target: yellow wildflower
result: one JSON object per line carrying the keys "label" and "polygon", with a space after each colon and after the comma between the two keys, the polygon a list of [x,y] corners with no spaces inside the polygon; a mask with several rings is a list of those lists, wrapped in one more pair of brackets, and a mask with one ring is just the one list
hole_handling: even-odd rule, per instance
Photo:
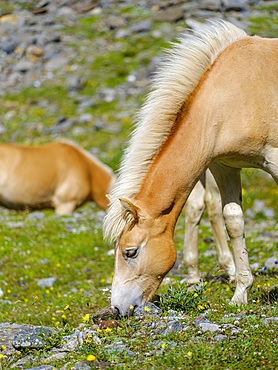
{"label": "yellow wildflower", "polygon": [[93,336],[91,334],[87,334],[86,339],[85,337],[85,342],[90,343],[93,341]]}
{"label": "yellow wildflower", "polygon": [[165,349],[166,347],[166,343],[163,343],[161,346],[162,349]]}
{"label": "yellow wildflower", "polygon": [[88,355],[87,357],[87,361],[93,361],[97,358],[93,355]]}
{"label": "yellow wildflower", "polygon": [[206,308],[201,305],[199,305],[196,307],[200,310],[204,310]]}
{"label": "yellow wildflower", "polygon": [[90,315],[89,314],[85,314],[85,315],[82,319],[82,320],[84,323],[88,323],[90,318]]}
{"label": "yellow wildflower", "polygon": [[64,310],[68,310],[69,309],[69,305],[66,305],[64,309]]}
{"label": "yellow wildflower", "polygon": [[194,297],[198,297],[198,294],[196,293],[195,292]]}
{"label": "yellow wildflower", "polygon": [[187,356],[191,357],[193,353],[190,351],[188,351]]}
{"label": "yellow wildflower", "polygon": [[112,329],[108,327],[108,328],[105,329],[106,332],[111,332],[112,330]]}
{"label": "yellow wildflower", "polygon": [[150,310],[150,308],[146,306],[145,305],[144,310],[145,312],[149,312]]}

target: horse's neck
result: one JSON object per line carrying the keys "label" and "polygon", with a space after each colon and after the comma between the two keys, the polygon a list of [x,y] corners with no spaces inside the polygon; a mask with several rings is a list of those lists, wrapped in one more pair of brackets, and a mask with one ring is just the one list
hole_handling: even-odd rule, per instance
{"label": "horse's neck", "polygon": [[114,176],[112,172],[107,168],[103,165],[93,161],[93,160],[89,159],[90,173],[91,185],[90,183],[91,193],[91,199],[99,206],[104,209],[108,209],[108,199],[106,198],[106,194],[109,193],[111,187],[114,180]]}
{"label": "horse's neck", "polygon": [[189,115],[185,116],[176,129],[163,146],[160,152],[153,162],[143,182],[140,190],[135,199],[139,201],[146,209],[150,216],[155,218],[165,215],[171,219],[173,223],[173,227],[189,195],[196,183],[210,163],[212,152],[211,148],[214,140],[211,128],[205,125],[205,118],[200,118],[197,110],[195,115],[193,109]]}

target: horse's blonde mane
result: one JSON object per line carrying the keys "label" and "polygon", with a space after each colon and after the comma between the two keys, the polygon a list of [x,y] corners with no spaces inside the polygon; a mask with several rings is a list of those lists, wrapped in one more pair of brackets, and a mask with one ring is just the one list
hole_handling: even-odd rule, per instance
{"label": "horse's blonde mane", "polygon": [[119,172],[119,177],[116,185],[111,193],[112,197],[109,209],[104,221],[104,236],[112,241],[118,238],[124,229],[127,221],[118,198],[123,197],[131,200],[139,191],[145,176],[154,158],[166,140],[179,111],[206,71],[213,63],[218,55],[228,46],[234,42],[247,36],[244,31],[225,21],[210,21],[192,33],[186,34],[179,39],[180,43],[175,43],[158,70],[154,79],[153,88],[138,114],[136,126],[124,155]]}

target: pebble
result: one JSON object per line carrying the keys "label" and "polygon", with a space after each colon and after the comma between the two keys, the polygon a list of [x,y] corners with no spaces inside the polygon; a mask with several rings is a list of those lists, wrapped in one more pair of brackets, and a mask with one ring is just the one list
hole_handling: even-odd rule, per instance
{"label": "pebble", "polygon": [[278,257],[274,258],[276,257],[269,257],[265,262],[265,267],[266,267],[270,269],[278,269]]}
{"label": "pebble", "polygon": [[42,288],[48,288],[53,287],[53,286],[57,279],[56,277],[52,277],[48,278],[45,278],[38,280],[37,285]]}

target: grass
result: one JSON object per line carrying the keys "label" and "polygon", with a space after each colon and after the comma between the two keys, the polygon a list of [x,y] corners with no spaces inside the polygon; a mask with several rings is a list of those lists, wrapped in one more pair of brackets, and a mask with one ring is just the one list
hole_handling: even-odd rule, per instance
{"label": "grass", "polygon": [[[265,326],[263,320],[267,317],[278,316],[276,300],[269,293],[271,287],[277,283],[277,272],[263,268],[268,257],[277,256],[278,247],[277,236],[273,237],[278,217],[278,192],[273,180],[259,170],[243,170],[242,178],[244,210],[253,209],[255,200],[264,200],[265,206],[274,209],[275,220],[266,219],[263,213],[255,214],[253,219],[246,218],[246,239],[251,263],[258,262],[260,267],[253,271],[255,278],[248,305],[244,307],[231,307],[228,303],[235,289],[222,278],[223,272],[219,268],[216,255],[209,256],[205,251],[214,249],[214,244],[206,241],[212,234],[206,213],[200,226],[199,249],[200,253],[199,264],[206,283],[204,292],[196,297],[187,291],[186,287],[179,285],[179,279],[173,271],[169,273],[171,285],[163,283],[158,292],[160,296],[172,299],[163,299],[162,307],[166,314],[169,308],[182,309],[186,316],[183,322],[187,330],[162,336],[158,327],[152,328],[153,318],[123,320],[118,328],[98,329],[103,345],[96,345],[89,338],[79,350],[68,354],[63,360],[54,360],[49,363],[58,368],[69,362],[71,367],[78,360],[91,364],[107,362],[120,369],[144,368],[149,369],[243,369],[274,369],[278,368],[277,333],[275,326]],[[44,350],[20,353],[10,360],[1,358],[5,351],[0,351],[0,370],[9,369],[12,363],[30,353],[35,359],[28,361],[30,366],[41,365],[61,336],[72,332],[76,328],[93,328],[92,316],[98,309],[109,305],[109,293],[104,289],[111,285],[114,262],[109,252],[114,247],[103,241],[100,209],[91,203],[85,205],[70,217],[57,217],[51,209],[42,211],[43,217],[36,219],[25,213],[0,208],[0,286],[4,294],[0,301],[0,322],[11,322],[56,327],[56,335],[52,337]],[[100,159],[117,171],[121,156],[132,128],[133,117],[144,99],[146,88],[141,86],[138,93],[106,102],[98,95],[103,89],[117,87],[127,88],[127,77],[133,73],[143,79],[152,72],[150,66],[152,58],[157,57],[173,38],[167,31],[171,26],[153,22],[153,30],[161,33],[134,34],[118,40],[102,24],[111,13],[108,7],[99,15],[86,15],[77,23],[56,30],[62,35],[78,35],[78,42],[71,41],[66,45],[72,48],[72,58],[64,71],[38,88],[31,87],[7,92],[1,97],[0,112],[6,130],[1,137],[1,142],[14,142],[28,145],[45,143],[58,138],[47,130],[53,126],[60,114],[72,119],[79,114],[77,100],[85,96],[94,98],[95,105],[84,110],[93,115],[93,121],[83,126],[84,132],[75,136],[71,130],[62,132],[60,136],[72,139],[87,149],[98,148]],[[249,32],[267,36],[277,36],[277,20],[273,6],[260,9],[263,15],[251,14]],[[217,341],[213,333],[203,332],[191,323],[197,315],[207,311],[207,319],[222,326],[222,333],[227,338],[223,341]],[[122,5],[116,11],[129,19],[130,25],[150,17],[152,10]],[[79,75],[87,81],[84,87],[75,94],[70,94],[66,87],[67,77],[71,75],[71,66],[77,63]],[[183,213],[176,226],[175,244],[179,253],[183,250],[184,218]],[[57,278],[52,288],[40,288],[36,282],[45,277]],[[96,120],[102,120],[109,129],[116,123],[120,129],[118,133],[108,129],[95,130]],[[186,27],[185,22],[180,22],[174,27],[173,36]],[[6,0],[0,7],[1,11],[14,10]],[[226,324],[231,323],[241,330],[233,334]],[[124,347],[114,349],[117,342],[122,342]],[[233,319],[241,314],[241,319]]]}

